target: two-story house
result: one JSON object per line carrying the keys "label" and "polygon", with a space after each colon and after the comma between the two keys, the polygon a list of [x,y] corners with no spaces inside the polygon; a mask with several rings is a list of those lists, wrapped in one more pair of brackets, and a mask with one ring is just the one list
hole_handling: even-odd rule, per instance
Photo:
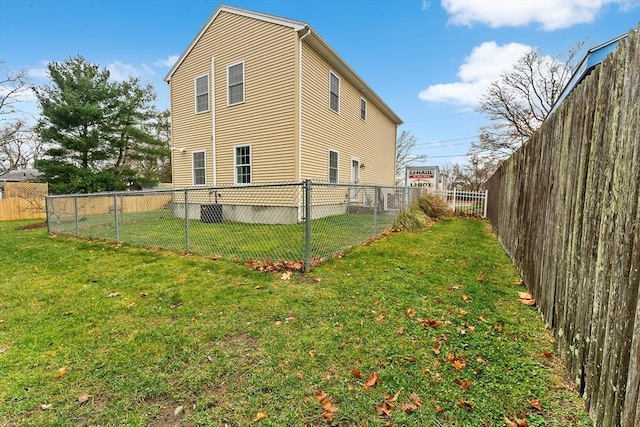
{"label": "two-story house", "polygon": [[333,183],[369,183],[393,186],[395,182],[395,147],[397,126],[403,122],[356,72],[306,23],[220,4],[165,77],[170,87],[172,134],[172,162],[174,187],[203,186],[219,186],[281,182],[297,182],[308,179]]}

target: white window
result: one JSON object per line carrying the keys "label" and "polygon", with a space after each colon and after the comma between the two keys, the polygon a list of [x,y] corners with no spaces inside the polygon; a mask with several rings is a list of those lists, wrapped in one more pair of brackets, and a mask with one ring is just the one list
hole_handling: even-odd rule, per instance
{"label": "white window", "polygon": [[192,159],[193,181],[193,185],[206,185],[205,155],[205,151],[198,151],[192,153]]}
{"label": "white window", "polygon": [[338,159],[338,152],[333,150],[329,150],[329,183],[338,183],[339,177],[338,173],[339,169],[338,164],[339,166]]}
{"label": "white window", "polygon": [[339,114],[340,83],[339,78],[332,72],[330,72],[330,81],[329,102],[329,108]]}
{"label": "white window", "polygon": [[196,113],[206,112],[209,111],[209,78],[208,74],[195,78],[195,87],[196,109]]}
{"label": "white window", "polygon": [[235,182],[237,184],[251,184],[251,145],[244,145],[242,146],[236,146],[234,156]]}
{"label": "white window", "polygon": [[360,116],[361,120],[366,121],[367,115],[367,101],[363,98],[361,98],[360,103]]}
{"label": "white window", "polygon": [[228,105],[243,103],[245,95],[244,92],[244,61],[227,66],[227,73],[228,99]]}

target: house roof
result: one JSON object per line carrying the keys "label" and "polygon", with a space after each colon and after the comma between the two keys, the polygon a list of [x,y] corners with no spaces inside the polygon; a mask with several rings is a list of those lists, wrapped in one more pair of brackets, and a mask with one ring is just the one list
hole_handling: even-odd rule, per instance
{"label": "house roof", "polygon": [[14,170],[8,171],[0,175],[0,182],[21,182],[33,180],[39,177],[41,174],[38,170],[31,168],[26,168],[24,169]]}
{"label": "house roof", "polygon": [[170,82],[172,76],[203,35],[222,11],[280,25],[291,28],[302,36],[309,34],[302,40],[306,42],[326,60],[342,75],[364,94],[366,94],[367,98],[395,123],[399,125],[403,123],[400,118],[354,70],[347,64],[309,24],[304,22],[248,10],[221,4],[215,10],[164,78],[165,82]]}
{"label": "house roof", "polygon": [[581,81],[592,71],[594,67],[602,62],[608,55],[614,51],[619,41],[627,38],[627,34],[625,33],[597,46],[590,48],[574,72],[571,78],[552,107],[550,114],[556,110],[556,109]]}

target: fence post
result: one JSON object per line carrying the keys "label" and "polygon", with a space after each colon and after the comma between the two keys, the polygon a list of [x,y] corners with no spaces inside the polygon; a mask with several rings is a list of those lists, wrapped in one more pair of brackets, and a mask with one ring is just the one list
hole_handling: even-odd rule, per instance
{"label": "fence post", "polygon": [[453,204],[452,209],[455,215],[456,209],[456,205],[457,191],[457,187],[454,187],[453,196]]}
{"label": "fence post", "polygon": [[75,225],[76,237],[80,237],[79,228],[79,222],[78,203],[78,197],[76,196],[74,196],[74,209],[75,221]]}
{"label": "fence post", "polygon": [[308,179],[306,179],[303,184],[305,197],[304,196],[305,218],[305,242],[304,265],[304,272],[306,273],[310,272],[311,264],[311,205],[311,181]]}
{"label": "fence post", "polygon": [[52,209],[52,205],[51,198],[47,195],[45,195],[45,203],[46,213],[47,229],[47,233],[51,235],[51,219],[49,214]]}
{"label": "fence post", "polygon": [[117,201],[117,195],[114,195],[113,198],[114,218],[115,238],[115,242],[119,244],[119,227],[118,222]]}
{"label": "fence post", "polygon": [[488,201],[488,189],[485,190],[484,199],[484,206],[483,217],[485,218],[487,217]]}
{"label": "fence post", "polygon": [[190,252],[190,245],[189,224],[188,191],[188,189],[184,189],[184,197],[185,211],[184,209],[185,217],[185,248],[186,252]]}
{"label": "fence post", "polygon": [[377,235],[377,219],[378,199],[378,193],[379,187],[374,187],[374,212],[373,231],[373,235]]}

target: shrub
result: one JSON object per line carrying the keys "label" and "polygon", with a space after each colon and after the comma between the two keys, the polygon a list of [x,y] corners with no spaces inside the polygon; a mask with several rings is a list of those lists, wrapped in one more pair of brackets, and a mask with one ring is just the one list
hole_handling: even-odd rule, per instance
{"label": "shrub", "polygon": [[452,212],[448,204],[438,196],[434,194],[425,194],[427,195],[420,196],[417,202],[418,207],[423,213],[429,217],[437,220],[446,217],[451,216]]}
{"label": "shrub", "polygon": [[430,225],[432,221],[418,208],[414,208],[403,212],[398,215],[393,224],[393,229],[401,231],[414,231],[422,229]]}

